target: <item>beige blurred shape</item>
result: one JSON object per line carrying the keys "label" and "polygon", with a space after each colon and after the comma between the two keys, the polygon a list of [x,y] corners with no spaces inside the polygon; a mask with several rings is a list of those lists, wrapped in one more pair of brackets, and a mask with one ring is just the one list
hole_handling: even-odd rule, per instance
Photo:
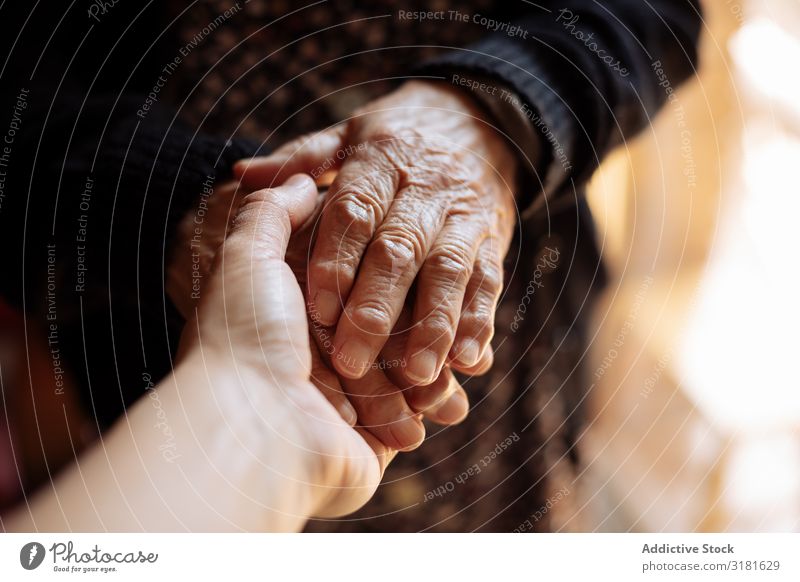
{"label": "beige blurred shape", "polygon": [[799,289],[800,201],[796,178],[800,163],[800,4],[795,0],[745,3],[729,0],[706,2],[699,78],[683,87],[639,139],[618,150],[592,179],[589,199],[600,226],[603,249],[613,281],[596,315],[596,335],[592,344],[590,426],[580,444],[587,466],[578,483],[580,502],[556,515],[556,526],[566,530],[633,531],[797,531],[800,526],[800,381],[797,373],[800,321]]}

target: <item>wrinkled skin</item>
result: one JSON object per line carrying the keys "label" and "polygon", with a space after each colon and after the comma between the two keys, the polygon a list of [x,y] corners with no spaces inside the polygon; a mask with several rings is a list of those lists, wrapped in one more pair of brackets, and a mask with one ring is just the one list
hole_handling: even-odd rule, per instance
{"label": "wrinkled skin", "polygon": [[[419,446],[425,435],[421,414],[440,424],[453,424],[462,421],[468,410],[467,396],[449,369],[444,369],[435,383],[425,387],[413,386],[402,374],[402,352],[407,333],[395,335],[385,349],[390,364],[374,365],[362,379],[340,378],[332,368],[330,338],[335,336],[335,329],[323,326],[309,316],[308,327],[315,341],[311,347],[311,380],[336,408],[344,420],[352,426],[357,422],[369,431],[387,447],[397,450],[410,450]],[[196,301],[192,299],[192,275],[198,274],[201,287],[200,298],[206,294],[205,285],[216,255],[245,196],[236,183],[230,182],[217,187],[208,200],[208,210],[202,222],[201,235],[194,246],[190,242],[198,227],[195,212],[190,212],[179,225],[178,240],[182,241],[175,249],[167,273],[167,287],[169,295],[183,316],[189,321],[195,314]],[[316,209],[304,224],[296,229],[289,243],[286,258],[301,288],[306,291],[308,257],[313,230],[323,207],[324,197],[318,197]]]}
{"label": "wrinkled skin", "polygon": [[[240,162],[234,170],[247,188],[263,187],[299,171],[321,178],[327,172],[336,172],[318,227],[309,266],[309,295],[319,323],[336,326],[334,367],[342,377],[361,378],[368,372],[394,330],[408,333],[403,372],[408,381],[422,386],[435,382],[446,363],[466,373],[489,369],[494,315],[502,283],[501,264],[509,246],[517,216],[512,193],[516,159],[501,136],[482,120],[483,114],[467,95],[445,83],[415,81],[357,111],[347,123],[287,144],[268,157]],[[410,327],[396,329],[404,308],[411,302]]]}
{"label": "wrinkled skin", "polygon": [[[355,379],[335,374],[333,362],[341,355],[334,350],[332,339],[336,333],[335,328],[324,326],[316,316],[313,304],[309,304],[309,329],[318,349],[319,358],[315,359],[312,377],[315,383],[340,411],[346,410],[349,404],[355,409],[352,421],[357,417],[360,425],[368,429],[386,445],[402,450],[411,450],[421,443],[425,433],[420,417],[420,412],[439,424],[453,424],[462,421],[468,410],[468,402],[466,394],[449,369],[444,368],[432,386],[420,387],[407,380],[403,372],[405,347],[409,331],[396,331],[385,345],[382,355],[363,377]],[[307,274],[308,258],[314,227],[324,206],[324,198],[320,197],[316,213],[292,238],[286,258],[302,288],[307,290]],[[403,312],[406,326],[411,310],[407,308]],[[347,419],[349,415],[343,412],[343,417]]]}
{"label": "wrinkled skin", "polygon": [[[467,96],[443,83],[413,82],[357,112],[347,124],[291,142],[268,157],[240,162],[235,169],[245,191],[277,184],[296,172],[308,172],[324,184],[330,175],[336,176],[315,217],[292,240],[287,258],[306,293],[311,330],[321,356],[314,359],[313,380],[349,424],[357,421],[390,447],[402,450],[416,448],[425,436],[419,413],[445,425],[460,422],[469,410],[466,395],[449,368],[468,374],[484,374],[492,364],[493,319],[502,281],[501,264],[510,242],[517,214],[511,191],[516,160],[505,143],[481,118],[482,114]],[[204,221],[200,246],[191,250],[187,241],[175,254],[167,277],[170,295],[185,316],[192,312],[190,272],[205,273],[241,196],[233,183],[216,188]],[[190,214],[181,226],[180,240],[190,241],[195,225]]]}

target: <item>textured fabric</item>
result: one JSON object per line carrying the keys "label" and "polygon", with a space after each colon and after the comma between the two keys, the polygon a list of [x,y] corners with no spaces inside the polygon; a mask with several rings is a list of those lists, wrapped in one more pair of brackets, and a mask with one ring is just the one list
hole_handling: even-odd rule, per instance
{"label": "textured fabric", "polygon": [[532,8],[514,23],[529,34],[524,38],[512,37],[503,32],[495,33],[466,48],[447,51],[420,69],[424,72],[477,71],[511,86],[528,106],[533,125],[540,130],[544,142],[563,149],[567,163],[560,163],[553,151],[541,166],[547,169],[540,178],[535,167],[525,168],[528,173],[541,180],[541,191],[530,201],[535,209],[543,207],[546,199],[575,195],[568,179],[585,180],[598,165],[608,150],[643,128],[666,100],[667,93],[658,86],[651,68],[653,63],[661,61],[670,84],[677,86],[693,73],[697,54],[696,45],[700,29],[699,3],[695,0],[656,0],[646,3],[635,0],[597,2],[582,0],[565,0],[557,2],[537,2],[538,8]]}
{"label": "textured fabric", "polygon": [[[241,10],[228,21],[229,25],[205,38],[199,50],[192,51],[181,64],[182,74],[176,83],[174,94],[182,116],[194,126],[201,126],[212,132],[229,132],[235,126],[239,133],[265,142],[273,149],[299,134],[314,131],[339,121],[359,105],[385,94],[414,73],[417,65],[433,57],[445,47],[460,46],[479,39],[487,33],[485,28],[465,23],[400,18],[397,12],[430,11],[457,9],[486,14],[503,12],[493,0],[458,2],[451,0],[372,0],[365,2],[342,0],[312,6],[287,0],[242,3]],[[203,30],[234,3],[224,0],[197,2],[176,29],[179,45],[186,46],[202,35]],[[172,1],[173,14],[179,14],[185,3]]]}

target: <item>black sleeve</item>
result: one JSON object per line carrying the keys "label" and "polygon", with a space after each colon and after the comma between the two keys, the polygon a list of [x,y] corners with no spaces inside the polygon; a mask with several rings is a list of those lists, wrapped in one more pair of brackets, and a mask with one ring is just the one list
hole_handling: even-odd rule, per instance
{"label": "black sleeve", "polygon": [[[0,240],[4,260],[0,292],[11,303],[25,310],[29,324],[42,326],[49,338],[55,375],[69,360],[78,385],[91,390],[86,401],[102,421],[111,419],[142,392],[140,379],[146,372],[154,378],[168,370],[175,336],[169,329],[175,313],[164,293],[164,268],[176,223],[215,182],[230,177],[233,161],[255,154],[257,148],[248,141],[203,135],[181,124],[154,91],[160,72],[175,52],[159,52],[168,32],[157,8],[142,9],[139,3],[118,2],[97,20],[87,14],[86,3],[59,2],[33,5],[16,2],[0,7],[0,41],[5,45],[0,114]],[[133,388],[119,380],[135,378]]]}
{"label": "black sleeve", "polygon": [[[529,155],[522,151],[529,186],[535,177],[535,194],[528,202],[538,209],[545,201],[573,192],[572,185],[588,177],[609,150],[644,127],[667,99],[668,93],[695,72],[701,17],[699,0],[561,0],[557,2],[544,0],[533,3],[510,2],[494,16],[497,31],[472,46],[447,52],[422,67],[423,73],[441,75],[450,81],[453,74],[493,79],[500,88],[490,97],[498,102],[490,110],[504,107],[513,111],[498,119],[500,128],[512,137],[520,133],[512,127],[515,119],[526,118],[541,145],[541,154]],[[488,95],[475,96],[485,102]]]}

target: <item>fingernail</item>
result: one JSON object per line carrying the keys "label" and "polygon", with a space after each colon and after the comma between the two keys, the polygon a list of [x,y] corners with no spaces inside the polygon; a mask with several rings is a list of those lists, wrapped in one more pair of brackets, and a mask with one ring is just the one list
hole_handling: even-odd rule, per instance
{"label": "fingernail", "polygon": [[453,352],[455,356],[453,359],[467,366],[473,366],[479,361],[480,355],[480,345],[474,339],[468,338],[461,341],[458,345],[458,349]]}
{"label": "fingernail", "polygon": [[418,447],[424,441],[425,435],[425,430],[421,421],[413,416],[403,416],[388,425],[389,431],[395,440],[397,448],[404,451],[412,450]]}
{"label": "fingernail", "polygon": [[405,370],[407,377],[413,382],[424,385],[430,384],[435,378],[438,363],[438,359],[435,353],[429,350],[425,350],[413,355],[410,359]]}
{"label": "fingernail", "polygon": [[338,318],[340,306],[338,295],[325,290],[320,290],[316,292],[313,300],[314,306],[318,320],[322,325],[331,326],[335,324]]}
{"label": "fingernail", "polygon": [[306,186],[310,178],[304,174],[295,174],[286,181],[284,185],[294,188],[300,188]]}
{"label": "fingernail", "polygon": [[356,379],[361,378],[369,367],[372,359],[372,355],[370,347],[362,341],[357,339],[351,339],[346,341],[338,351],[335,358],[342,364],[339,368],[343,375]]}
{"label": "fingernail", "polygon": [[349,401],[345,400],[340,402],[337,408],[338,411],[343,420],[350,426],[355,426],[358,418],[355,410]]}
{"label": "fingernail", "polygon": [[433,415],[441,423],[450,425],[460,422],[467,415],[469,408],[469,403],[463,392],[459,390],[452,394],[445,403],[440,406]]}

